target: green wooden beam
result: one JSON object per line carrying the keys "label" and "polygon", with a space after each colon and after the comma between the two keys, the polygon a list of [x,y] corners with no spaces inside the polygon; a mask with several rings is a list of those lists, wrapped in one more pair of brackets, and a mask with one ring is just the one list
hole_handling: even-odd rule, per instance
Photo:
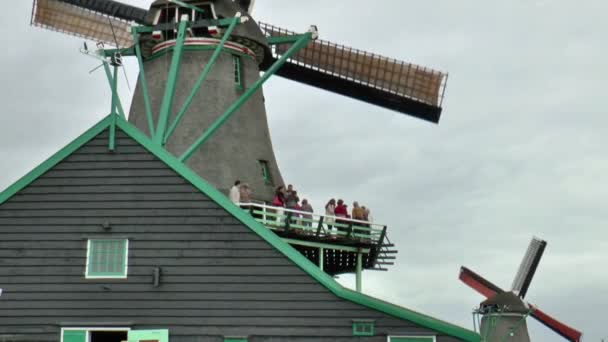
{"label": "green wooden beam", "polygon": [[118,66],[114,66],[113,78],[112,87],[112,109],[110,114],[112,118],[110,127],[109,138],[109,150],[114,152],[115,148],[115,142],[116,122],[116,118],[117,114],[116,111],[118,99],[117,90],[118,84],[117,79],[118,81]]}
{"label": "green wooden beam", "polygon": [[297,42],[297,41],[305,35],[291,35],[287,36],[276,36],[268,37],[266,42],[270,45],[277,45],[293,43]]}
{"label": "green wooden beam", "polygon": [[371,249],[365,248],[361,248],[355,247],[336,244],[332,244],[324,243],[309,241],[297,240],[284,238],[282,240],[292,245],[297,245],[307,247],[320,248],[338,250],[349,252],[359,252],[365,254],[369,253]]}
{"label": "green wooden beam", "polygon": [[324,248],[319,248],[318,252],[319,254],[319,267],[322,272],[324,269]]}
{"label": "green wooden beam", "polygon": [[308,32],[300,37],[296,43],[278,60],[237,100],[233,105],[212,124],[208,130],[204,132],[202,136],[178,159],[185,163],[196,151],[202,145],[235,113],[239,110],[268,79],[278,71],[278,70],[291,56],[304,47],[312,40],[313,34],[312,32]]}
{"label": "green wooden beam", "polygon": [[112,113],[116,111],[122,118],[126,119],[121,103],[120,99],[117,93],[117,87],[114,86],[114,83],[117,82],[117,75],[113,76],[108,63],[104,61],[103,65],[111,89],[112,95],[112,106],[111,111]]}
{"label": "green wooden beam", "polygon": [[113,57],[115,53],[119,53],[122,56],[135,56],[136,53],[134,48],[132,46],[131,48],[117,49],[106,49],[102,50],[103,52],[103,56],[107,58],[112,57]]}
{"label": "green wooden beam", "polygon": [[233,18],[220,43],[216,48],[211,58],[203,70],[200,77],[195,84],[190,94],[186,100],[170,126],[163,140],[163,144],[167,144],[166,143],[177,127],[185,114],[188,110],[192,102],[196,96],[202,85],[207,78],[215,63],[218,58],[231,34],[241,19],[240,15]]}
{"label": "green wooden beam", "polygon": [[150,99],[147,81],[146,82],[145,72],[142,53],[139,38],[139,33],[133,32],[134,45],[135,51],[139,66],[140,72],[140,83],[144,100],[145,107],[149,130],[150,137],[155,137],[155,128]]}
{"label": "green wooden beam", "polygon": [[173,103],[179,75],[183,53],[183,48],[186,36],[187,21],[182,16],[179,26],[172,61],[168,76],[167,82],[159,116],[157,127],[155,132],[154,141],[158,144],[162,144],[170,115],[173,109]]}
{"label": "green wooden beam", "polygon": [[362,252],[359,251],[357,255],[356,272],[356,291],[361,293],[362,289]]}

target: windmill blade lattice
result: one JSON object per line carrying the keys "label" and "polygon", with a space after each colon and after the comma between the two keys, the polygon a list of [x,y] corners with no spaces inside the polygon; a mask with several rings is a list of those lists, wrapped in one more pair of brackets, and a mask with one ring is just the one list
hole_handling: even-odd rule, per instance
{"label": "windmill blade lattice", "polygon": [[517,294],[522,298],[524,298],[527,292],[546,246],[547,242],[537,238],[533,238],[528,248],[513,282],[512,291]]}
{"label": "windmill blade lattice", "polygon": [[[280,76],[367,102],[433,122],[439,121],[444,93],[447,81],[447,74],[421,66],[405,62],[322,40],[316,40],[290,58],[288,63],[278,72]],[[297,33],[268,24],[259,23],[260,27],[267,36],[272,37],[293,35]],[[271,60],[276,59],[285,53],[290,48],[290,44],[273,46]]]}
{"label": "windmill blade lattice", "polygon": [[[147,11],[113,1],[105,0],[34,0],[31,24],[38,27],[112,45],[129,46],[133,45],[133,40],[130,31],[130,21],[143,20],[142,14]],[[112,25],[116,35],[115,40]]]}

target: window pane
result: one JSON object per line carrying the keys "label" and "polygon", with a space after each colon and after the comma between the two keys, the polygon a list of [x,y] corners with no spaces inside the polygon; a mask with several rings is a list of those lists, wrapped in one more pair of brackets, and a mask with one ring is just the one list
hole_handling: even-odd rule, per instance
{"label": "window pane", "polygon": [[126,272],[127,240],[108,240],[97,239],[89,241],[89,247],[88,272],[87,276],[126,276]]}

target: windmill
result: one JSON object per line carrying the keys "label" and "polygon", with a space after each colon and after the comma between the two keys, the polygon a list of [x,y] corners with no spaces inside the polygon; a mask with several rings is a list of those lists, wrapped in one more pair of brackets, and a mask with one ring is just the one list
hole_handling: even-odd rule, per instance
{"label": "windmill", "polygon": [[527,317],[531,316],[544,325],[571,342],[577,342],[581,340],[582,333],[560,322],[542,311],[536,306],[524,300],[547,243],[537,238],[533,238],[528,248],[513,282],[511,290],[507,292],[465,267],[461,267],[459,279],[488,299],[481,303],[476,313],[482,316],[480,327],[481,336],[486,341],[507,341],[530,342],[526,322]]}
{"label": "windmill", "polygon": [[[270,76],[275,75],[435,123],[439,121],[447,75],[427,68],[318,39],[316,26],[303,33],[298,33],[254,21],[250,15],[254,1],[240,0],[187,1],[169,0],[155,0],[147,10],[108,0],[34,0],[31,24],[36,26],[77,36],[117,47],[116,49],[100,49],[97,54],[103,58],[135,56],[139,62],[140,74],[129,114],[129,121],[219,189],[225,191],[237,179],[245,180],[252,186],[257,200],[270,200],[275,186],[284,184],[272,147],[261,87]],[[112,111],[124,115],[119,99],[113,96]],[[106,72],[114,93],[117,85],[107,66]]]}

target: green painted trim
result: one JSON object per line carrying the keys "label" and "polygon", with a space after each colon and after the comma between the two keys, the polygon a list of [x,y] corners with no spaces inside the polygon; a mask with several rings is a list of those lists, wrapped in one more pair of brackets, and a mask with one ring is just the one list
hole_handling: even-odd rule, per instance
{"label": "green painted trim", "polygon": [[287,36],[278,36],[268,37],[266,42],[270,45],[277,45],[294,43],[298,41],[299,39],[303,37],[303,35],[291,35]]}
{"label": "green painted trim", "polygon": [[[453,336],[465,341],[480,342],[480,335],[472,331],[402,307],[353,291],[342,286],[330,276],[321,270],[313,263],[283,240],[229,200],[225,195],[204,180],[193,171],[163,148],[155,143],[139,130],[122,118],[117,117],[117,127],[144,147],[163,162],[234,217],[288,258],[296,265],[337,296],[345,300],[358,304],[439,332],[448,335]],[[110,123],[110,117],[108,116],[75,140],[0,194],[0,204],[4,202],[79,148],[106,129]]]}
{"label": "green painted trim", "polygon": [[87,330],[66,330],[62,329],[62,331],[61,342],[86,342],[87,338]]}
{"label": "green painted trim", "polygon": [[375,334],[375,322],[373,321],[367,320],[361,321],[357,320],[352,322],[352,328],[353,336],[374,336]]}
{"label": "green painted trim", "polygon": [[154,137],[154,141],[159,145],[163,143],[168,122],[173,110],[173,104],[181,66],[181,61],[183,54],[183,50],[186,34],[187,20],[181,20],[179,26],[174,52],[168,76],[159,116],[157,127]]}
{"label": "green painted trim", "polygon": [[134,45],[140,71],[140,84],[142,88],[142,92],[144,101],[150,136],[152,138],[155,134],[155,127],[151,104],[150,99],[147,81],[145,75],[145,71],[139,38],[139,33],[133,32]]}
{"label": "green painted trim", "polygon": [[108,116],[70,143],[36,167],[31,171],[0,193],[0,204],[2,204],[14,196],[18,192],[30,184],[46,172],[86,143],[108,128],[110,124],[111,117],[108,114]]}
{"label": "green painted trim", "polygon": [[116,118],[117,114],[113,113],[111,115],[111,122],[109,136],[109,150],[113,152],[115,149],[115,141],[116,133],[115,135],[116,129]]}
{"label": "green painted trim", "polygon": [[116,49],[106,49],[102,50],[103,54],[104,57],[108,58],[113,57],[115,53],[119,53],[122,57],[129,56],[134,56],[135,54],[135,50],[131,47],[132,48]]}
{"label": "green painted trim", "polygon": [[217,118],[205,132],[181,155],[179,159],[181,162],[185,162],[192,157],[192,156],[218,129],[251,98],[268,79],[276,73],[291,56],[304,47],[312,40],[312,33],[309,32],[305,34],[294,44],[290,47],[288,51],[269,68],[250,88],[245,91],[241,97],[224,112],[221,116]]}
{"label": "green painted trim", "polygon": [[199,78],[195,84],[189,96],[185,101],[163,139],[163,144],[165,144],[168,140],[181,121],[181,120],[190,107],[192,102],[198,93],[202,85],[207,78],[211,71],[221,52],[233,31],[240,21],[240,17],[234,17],[231,24],[224,34],[222,39],[216,47],[212,56],[205,66]]}

